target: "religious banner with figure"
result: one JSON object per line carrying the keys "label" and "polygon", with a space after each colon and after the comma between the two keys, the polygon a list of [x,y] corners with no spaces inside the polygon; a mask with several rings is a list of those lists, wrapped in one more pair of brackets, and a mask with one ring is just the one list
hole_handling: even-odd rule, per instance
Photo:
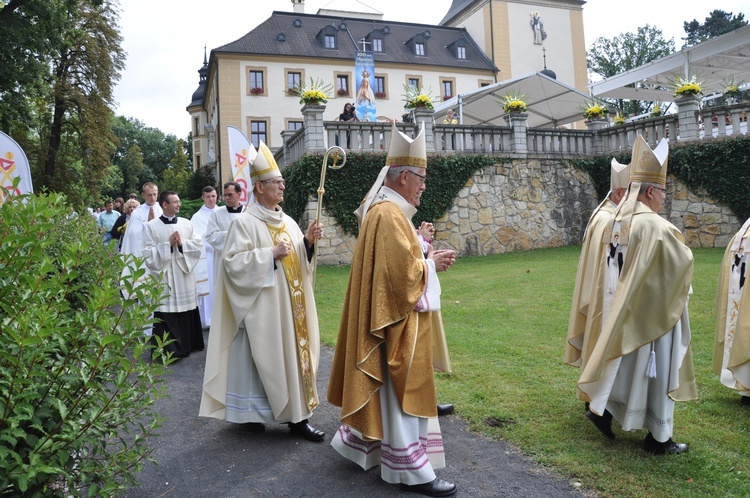
{"label": "religious banner with figure", "polygon": [[357,91],[355,95],[355,102],[356,114],[360,121],[376,122],[376,110],[375,97],[372,83],[374,79],[374,52],[370,51],[356,51],[355,56],[355,78]]}
{"label": "religious banner with figure", "polygon": [[[0,186],[4,187],[11,195],[20,195],[33,193],[33,189],[31,175],[28,161],[26,156],[20,145],[5,133],[0,132]],[[6,195],[4,190],[0,189],[0,205],[4,202]],[[18,185],[14,186],[16,178],[20,179]]]}
{"label": "religious banner with figure", "polygon": [[244,133],[239,129],[233,126],[227,126],[229,154],[232,164],[232,181],[237,182],[242,188],[240,199],[240,204],[246,204],[248,200],[248,189],[251,185],[250,176],[251,170],[250,166],[257,156],[257,152],[255,148]]}

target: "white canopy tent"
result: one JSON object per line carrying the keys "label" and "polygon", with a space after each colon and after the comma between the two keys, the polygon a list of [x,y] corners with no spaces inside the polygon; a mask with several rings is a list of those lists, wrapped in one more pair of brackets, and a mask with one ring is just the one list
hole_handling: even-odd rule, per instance
{"label": "white canopy tent", "polygon": [[491,125],[507,125],[504,119],[505,113],[502,106],[503,97],[509,93],[525,94],[529,117],[527,122],[529,127],[555,127],[582,120],[582,107],[589,96],[567,85],[549,77],[541,72],[537,72],[476,89],[454,97],[435,106],[435,121],[441,123],[449,108],[458,112],[460,124]]}
{"label": "white canopy tent", "polygon": [[651,62],[642,66],[589,85],[593,96],[600,97],[669,102],[674,100],[674,88],[672,84],[676,76],[685,77],[696,75],[698,81],[702,83],[704,95],[722,91],[731,76],[738,82],[750,80],[750,24],[721,36],[714,38]]}

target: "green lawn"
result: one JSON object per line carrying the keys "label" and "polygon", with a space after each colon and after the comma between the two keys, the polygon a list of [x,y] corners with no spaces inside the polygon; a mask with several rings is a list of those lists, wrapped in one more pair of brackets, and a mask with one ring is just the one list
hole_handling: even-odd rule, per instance
{"label": "green lawn", "polygon": [[[690,443],[690,452],[679,456],[652,457],[641,449],[645,431],[623,433],[615,421],[616,442],[605,439],[583,415],[583,404],[575,399],[578,370],[562,362],[573,285],[580,250],[579,246],[459,259],[451,271],[441,274],[443,317],[454,373],[436,375],[440,401],[455,403],[458,414],[466,419],[473,429],[489,437],[511,442],[539,463],[606,496],[702,496],[750,496],[750,440],[748,426],[750,407],[740,407],[739,396],[722,386],[711,372],[714,330],[714,295],[723,249],[697,249],[690,310],[694,356],[700,401],[678,403],[675,413],[675,441]],[[323,343],[335,345],[349,268],[321,267],[318,271],[316,294]],[[494,418],[494,428],[485,422]]]}

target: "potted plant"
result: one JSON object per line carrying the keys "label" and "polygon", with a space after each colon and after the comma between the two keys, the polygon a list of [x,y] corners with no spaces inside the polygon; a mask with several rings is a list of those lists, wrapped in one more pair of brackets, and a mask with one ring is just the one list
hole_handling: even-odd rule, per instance
{"label": "potted plant", "polygon": [[613,119],[614,125],[616,126],[620,126],[624,124],[626,119],[624,115],[619,112],[618,112]]}
{"label": "potted plant", "polygon": [[349,91],[347,89],[343,88],[339,88],[337,91],[337,95],[340,96],[347,96],[349,95]]}
{"label": "potted plant", "polygon": [[408,109],[425,108],[432,110],[434,110],[433,100],[430,89],[417,88],[408,85],[404,85],[405,94],[404,95],[404,100]]}
{"label": "potted plant", "polygon": [[264,93],[264,92],[263,88],[259,87],[254,87],[250,89],[250,93],[253,95],[260,95]]}
{"label": "potted plant", "polygon": [[311,76],[309,86],[301,84],[291,89],[285,90],[288,94],[300,97],[300,104],[309,105],[318,105],[327,103],[327,102],[330,97],[330,93],[333,88],[331,84],[326,84],[320,79],[314,79]]}
{"label": "potted plant", "polygon": [[659,104],[656,104],[652,109],[650,115],[653,119],[654,118],[661,116],[661,108]]}
{"label": "potted plant", "polygon": [[384,92],[375,92],[374,94],[376,98],[381,99],[385,99],[386,97],[386,93]]}
{"label": "potted plant", "polygon": [[527,97],[527,95],[516,92],[509,92],[504,96],[502,100],[497,102],[503,107],[503,111],[509,114],[517,114],[525,112],[527,109],[527,105],[525,101]]}
{"label": "potted plant", "polygon": [[734,77],[734,75],[732,75],[729,80],[725,81],[724,84],[725,86],[722,92],[725,101],[729,104],[737,103],[742,101],[742,92],[739,87],[745,83],[742,81],[737,81]]}
{"label": "potted plant", "polygon": [[582,108],[583,110],[583,117],[588,120],[607,119],[607,115],[609,114],[609,110],[603,102],[597,101],[595,99],[589,102],[585,102]]}
{"label": "potted plant", "polygon": [[674,96],[678,98],[694,97],[702,93],[702,83],[698,81],[695,75],[690,78],[683,78],[679,76],[675,76],[673,83],[675,89]]}

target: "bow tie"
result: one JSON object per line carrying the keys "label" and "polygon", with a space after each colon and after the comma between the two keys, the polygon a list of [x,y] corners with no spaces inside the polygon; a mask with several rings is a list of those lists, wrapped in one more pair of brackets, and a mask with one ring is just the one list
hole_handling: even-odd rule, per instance
{"label": "bow tie", "polygon": [[176,216],[172,218],[172,220],[169,219],[162,215],[158,218],[165,224],[177,224],[177,218]]}
{"label": "bow tie", "polygon": [[230,213],[237,214],[242,212],[243,206],[241,205],[235,208],[228,206],[226,206],[228,212]]}

